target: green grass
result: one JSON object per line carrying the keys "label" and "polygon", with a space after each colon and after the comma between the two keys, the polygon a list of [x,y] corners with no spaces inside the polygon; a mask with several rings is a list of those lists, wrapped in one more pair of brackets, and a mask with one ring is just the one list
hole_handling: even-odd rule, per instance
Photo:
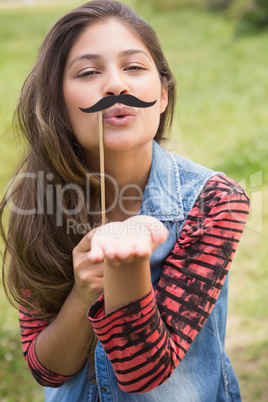
{"label": "green grass", "polygon": [[[266,271],[268,214],[266,206],[268,202],[267,186],[268,170],[268,115],[267,111],[268,95],[267,53],[268,33],[234,39],[235,21],[220,13],[213,13],[201,8],[189,8],[185,7],[176,9],[161,10],[141,0],[128,0],[128,4],[133,5],[143,17],[153,25],[159,36],[178,83],[178,99],[173,132],[169,147],[201,164],[225,172],[244,185],[252,200],[251,215],[231,270],[229,312],[226,346],[240,382],[243,401],[266,401],[268,389],[268,344],[267,340],[268,320],[267,294],[268,282]],[[44,35],[61,14],[77,5],[78,1],[58,1],[56,5],[18,6],[13,7],[0,5],[0,156],[1,163],[0,176],[0,190],[2,194],[14,167],[20,147],[14,139],[11,128],[12,112],[15,106],[22,83],[34,62],[37,50]],[[42,391],[29,374],[21,352],[17,314],[8,304],[0,289],[0,402],[42,401]]]}

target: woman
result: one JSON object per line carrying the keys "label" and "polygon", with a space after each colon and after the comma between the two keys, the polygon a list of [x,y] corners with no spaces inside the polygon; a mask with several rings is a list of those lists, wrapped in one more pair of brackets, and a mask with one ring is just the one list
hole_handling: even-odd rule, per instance
{"label": "woman", "polygon": [[[127,6],[115,1],[97,0],[82,5],[59,20],[48,34],[40,50],[36,63],[23,88],[17,112],[21,130],[29,142],[29,151],[1,204],[1,213],[10,202],[9,232],[5,235],[6,251],[10,256],[8,272],[5,264],[5,289],[20,307],[21,336],[24,355],[32,374],[45,389],[46,401],[63,401],[205,401],[240,400],[238,383],[224,349],[224,342],[227,302],[227,274],[248,215],[249,201],[242,188],[231,179],[166,151],[159,145],[172,122],[174,105],[175,83],[154,31]],[[113,104],[102,111],[106,181],[106,212],[108,223],[101,226],[100,196],[99,125],[99,113],[83,113],[99,104],[100,98]],[[134,105],[120,103],[130,95],[134,96]]]}

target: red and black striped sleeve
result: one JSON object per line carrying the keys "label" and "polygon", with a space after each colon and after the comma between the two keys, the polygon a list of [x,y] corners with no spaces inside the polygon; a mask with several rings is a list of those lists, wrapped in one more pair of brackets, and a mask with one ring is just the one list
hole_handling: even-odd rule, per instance
{"label": "red and black striped sleeve", "polygon": [[37,382],[43,386],[53,387],[55,388],[60,386],[72,376],[63,376],[52,372],[44,367],[39,361],[36,355],[35,350],[35,343],[38,336],[49,324],[47,321],[38,319],[33,315],[26,312],[21,309],[19,312],[19,320],[21,336],[21,340],[23,355],[27,363],[29,369],[31,373]]}
{"label": "red and black striped sleeve", "polygon": [[113,366],[120,387],[123,391],[139,393],[149,391],[162,383],[169,378],[175,368],[180,362],[186,353],[189,347],[205,323],[219,295],[228,271],[247,219],[249,211],[249,200],[243,189],[235,181],[223,176],[215,176],[210,179],[198,198],[188,216],[179,238],[176,242],[172,251],[164,263],[163,269],[157,288],[142,299],[131,303],[107,315],[104,312],[104,302],[103,295],[89,311],[89,319]]}

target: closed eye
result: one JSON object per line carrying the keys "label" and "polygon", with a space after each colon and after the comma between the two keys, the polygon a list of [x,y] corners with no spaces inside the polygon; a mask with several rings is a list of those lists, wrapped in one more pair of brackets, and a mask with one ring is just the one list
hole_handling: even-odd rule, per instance
{"label": "closed eye", "polygon": [[86,70],[81,72],[76,76],[79,78],[83,77],[87,77],[95,75],[100,74],[100,72],[96,70]]}
{"label": "closed eye", "polygon": [[132,65],[134,66],[130,66],[126,68],[125,69],[125,70],[130,71],[136,71],[143,70],[147,70],[146,68],[136,65]]}

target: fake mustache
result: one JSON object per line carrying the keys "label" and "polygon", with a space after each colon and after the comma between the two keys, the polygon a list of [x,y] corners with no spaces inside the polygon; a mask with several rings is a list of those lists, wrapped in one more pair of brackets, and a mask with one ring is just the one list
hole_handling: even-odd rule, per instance
{"label": "fake mustache", "polygon": [[100,100],[94,105],[92,107],[86,108],[79,108],[82,112],[89,113],[98,112],[106,109],[112,106],[117,103],[123,104],[127,106],[135,107],[140,108],[147,108],[152,106],[157,102],[156,100],[152,102],[146,102],[139,99],[132,95],[128,94],[124,94],[116,96],[114,95],[109,95],[105,97]]}

